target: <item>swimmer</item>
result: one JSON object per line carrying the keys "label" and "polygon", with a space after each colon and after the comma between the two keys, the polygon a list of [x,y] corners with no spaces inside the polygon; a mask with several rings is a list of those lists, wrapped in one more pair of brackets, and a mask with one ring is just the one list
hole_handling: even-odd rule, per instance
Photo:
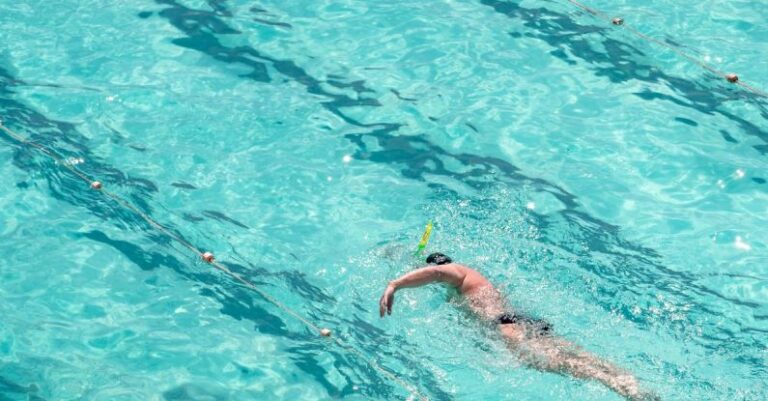
{"label": "swimmer", "polygon": [[659,400],[658,396],[641,391],[635,376],[585,351],[563,339],[553,335],[553,329],[548,322],[515,312],[507,307],[500,292],[485,278],[478,272],[460,264],[453,263],[450,257],[440,253],[433,253],[425,260],[429,265],[406,274],[389,283],[380,300],[380,316],[391,315],[395,292],[403,288],[418,287],[432,283],[443,283],[458,290],[466,301],[470,311],[481,320],[496,326],[507,346],[523,363],[538,370],[570,375],[577,378],[597,380],[620,395],[631,401],[642,401]]}

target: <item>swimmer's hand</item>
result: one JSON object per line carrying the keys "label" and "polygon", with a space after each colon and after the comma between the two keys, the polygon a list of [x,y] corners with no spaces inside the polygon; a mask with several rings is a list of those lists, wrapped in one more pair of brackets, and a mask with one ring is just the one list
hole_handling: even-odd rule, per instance
{"label": "swimmer's hand", "polygon": [[385,313],[391,315],[392,310],[392,306],[394,302],[394,295],[396,290],[395,285],[389,284],[385,290],[380,300],[380,317],[384,317]]}

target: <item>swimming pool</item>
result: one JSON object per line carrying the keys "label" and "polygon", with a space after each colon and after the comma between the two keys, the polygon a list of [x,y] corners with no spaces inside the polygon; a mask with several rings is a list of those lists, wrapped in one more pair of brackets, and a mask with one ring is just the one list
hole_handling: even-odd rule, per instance
{"label": "swimming pool", "polygon": [[[379,321],[376,303],[386,281],[414,266],[413,252],[427,220],[436,223],[428,251],[442,251],[482,271],[506,291],[513,305],[551,321],[559,334],[632,371],[666,400],[764,400],[768,394],[768,285],[766,216],[768,117],[766,99],[728,83],[659,44],[643,40],[565,1],[247,1],[60,1],[2,5],[4,47],[0,60],[0,118],[5,126],[66,158],[58,163],[36,149],[0,133],[2,259],[0,275],[0,400],[406,400],[422,395],[431,400],[619,400],[598,384],[528,370],[506,356],[502,346],[479,330],[437,289],[399,293],[393,317]],[[741,78],[759,90],[768,90],[766,10],[758,1],[591,1],[586,4],[622,17],[629,26]],[[86,173],[194,246],[214,252],[218,260],[315,324],[330,328],[355,351],[342,348],[211,266],[128,210],[79,181],[62,163]],[[411,392],[370,366],[363,355],[416,389]]]}

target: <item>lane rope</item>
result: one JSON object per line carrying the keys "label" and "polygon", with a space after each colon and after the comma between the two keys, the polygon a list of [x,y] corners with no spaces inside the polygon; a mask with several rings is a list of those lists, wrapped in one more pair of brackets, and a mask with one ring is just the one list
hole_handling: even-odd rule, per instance
{"label": "lane rope", "polygon": [[699,59],[675,46],[663,41],[645,34],[628,24],[623,18],[611,16],[606,12],[600,10],[586,5],[576,0],[566,0],[571,4],[598,18],[609,21],[613,25],[622,28],[641,39],[654,43],[674,52],[680,56],[708,71],[724,79],[728,82],[739,86],[756,95],[763,97],[768,98],[768,93],[741,80],[737,74],[724,72],[704,61]]}
{"label": "lane rope", "polygon": [[92,179],[54,151],[40,144],[29,140],[8,127],[0,119],[0,129],[17,142],[35,148],[50,158],[58,165],[62,166],[89,185],[91,189],[103,194],[119,205],[131,211],[157,230],[198,255],[202,260],[246,287],[255,292],[272,304],[303,324],[308,328],[322,336],[331,339],[336,345],[365,362],[370,367],[380,374],[403,388],[421,401],[430,401],[427,397],[421,393],[419,389],[403,380],[393,373],[381,366],[378,362],[352,346],[338,336],[333,336],[330,329],[320,327],[257,286],[247,279],[218,262],[214,257],[213,253],[201,250],[157,221],[130,202],[117,194],[106,189],[101,181]]}
{"label": "lane rope", "polygon": [[[105,189],[102,182],[92,179],[58,154],[42,145],[28,140],[0,122],[0,130],[21,144],[33,147],[50,158],[89,185],[91,189],[98,191],[119,205],[131,211],[157,230],[193,252],[204,261],[246,287],[255,292],[272,304],[300,322],[308,328],[324,337],[328,337],[341,348],[361,359],[372,368],[422,401],[430,401],[418,389],[384,368],[375,361],[337,336],[332,336],[331,330],[322,328],[278,300],[239,274],[232,271],[217,261],[211,252],[202,251],[191,243],[164,226],[127,200],[115,193]],[[586,5],[576,0],[566,0],[570,3],[596,17],[609,21],[613,25],[624,29],[639,38],[656,44],[674,52],[685,59],[718,76],[759,96],[768,98],[767,93],[741,80],[736,74],[724,72],[668,43],[643,33],[625,22],[622,18],[614,17],[603,11]],[[420,255],[428,243],[433,226],[431,220],[427,225],[414,255]]]}

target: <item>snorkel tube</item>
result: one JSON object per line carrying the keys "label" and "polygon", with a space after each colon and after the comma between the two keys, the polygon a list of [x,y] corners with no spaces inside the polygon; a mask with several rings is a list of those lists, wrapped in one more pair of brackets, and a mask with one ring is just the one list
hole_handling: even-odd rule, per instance
{"label": "snorkel tube", "polygon": [[418,245],[417,249],[414,254],[414,256],[420,256],[423,252],[427,245],[429,241],[433,226],[432,222],[428,221],[424,232]]}

